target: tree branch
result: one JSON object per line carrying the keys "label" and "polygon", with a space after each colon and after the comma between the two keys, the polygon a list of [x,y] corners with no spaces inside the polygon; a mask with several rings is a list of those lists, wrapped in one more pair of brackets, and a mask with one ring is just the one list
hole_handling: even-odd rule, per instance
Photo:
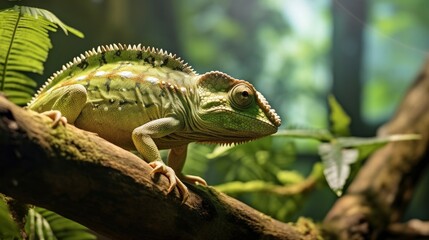
{"label": "tree branch", "polygon": [[298,231],[297,227],[275,220],[259,212],[236,200],[209,188],[190,186],[190,198],[182,205],[178,190],[166,196],[168,181],[163,175],[153,179],[149,175],[151,167],[135,155],[111,144],[95,135],[76,128],[70,125],[52,128],[50,119],[34,112],[21,109],[0,96],[0,192],[24,202],[47,208],[84,225],[106,236],[123,239],[206,239],[210,238],[225,239],[243,238],[248,239],[291,239],[314,238],[312,231]]}
{"label": "tree branch", "polygon": [[422,221],[417,219],[413,219],[409,221],[404,223],[394,223],[388,226],[387,231],[387,232],[389,239],[414,239],[421,238],[419,239],[425,238],[425,239],[429,238],[429,222]]}
{"label": "tree branch", "polygon": [[380,129],[379,135],[416,133],[421,135],[421,140],[417,141],[397,142],[389,144],[372,155],[361,169],[344,196],[337,201],[324,220],[324,225],[330,233],[341,239],[373,239],[380,238],[388,225],[399,221],[412,196],[415,187],[424,169],[428,165],[429,149],[429,60],[417,78],[414,84],[409,90],[393,119]]}

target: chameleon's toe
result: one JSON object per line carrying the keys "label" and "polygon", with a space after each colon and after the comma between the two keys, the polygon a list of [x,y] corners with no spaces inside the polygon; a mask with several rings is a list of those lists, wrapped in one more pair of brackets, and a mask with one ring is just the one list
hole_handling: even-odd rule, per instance
{"label": "chameleon's toe", "polygon": [[46,111],[42,113],[40,113],[52,119],[53,123],[52,122],[52,127],[56,127],[59,125],[57,124],[62,124],[64,127],[67,123],[67,118],[63,116],[62,115],[60,111],[56,110],[49,110],[51,111]]}
{"label": "chameleon's toe", "polygon": [[174,170],[170,167],[164,164],[164,162],[160,161],[154,161],[149,163],[149,165],[154,169],[151,171],[151,175],[156,174],[154,173],[159,173],[164,175],[169,179],[170,185],[168,189],[168,193],[169,193],[175,188],[173,187],[177,187],[182,194],[182,202],[185,202],[189,196],[189,192],[187,188],[183,183],[177,176]]}
{"label": "chameleon's toe", "polygon": [[181,179],[184,181],[194,184],[199,185],[208,186],[207,182],[202,178],[198,176],[190,175],[181,175],[180,178]]}

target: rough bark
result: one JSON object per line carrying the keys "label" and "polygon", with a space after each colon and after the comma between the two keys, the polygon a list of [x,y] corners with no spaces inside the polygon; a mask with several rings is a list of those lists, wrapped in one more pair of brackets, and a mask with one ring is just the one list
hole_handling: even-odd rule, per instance
{"label": "rough bark", "polygon": [[162,175],[152,179],[150,175],[151,168],[143,161],[131,153],[113,145],[95,135],[76,128],[70,125],[52,128],[50,119],[39,114],[17,107],[0,96],[0,192],[12,197],[20,201],[44,207],[85,225],[97,232],[115,239],[282,239],[313,239],[311,231],[296,227],[273,219],[236,200],[209,188],[190,186],[190,198],[182,205],[178,190],[167,195],[168,180]]}
{"label": "rough bark", "polygon": [[324,224],[330,233],[341,239],[377,239],[386,237],[385,232],[390,224],[399,222],[412,196],[415,186],[428,163],[429,151],[429,61],[416,79],[415,83],[410,88],[395,115],[387,124],[380,129],[379,135],[415,133],[421,135],[421,141],[398,142],[389,144],[372,155],[361,169],[344,196],[337,201],[324,220]]}

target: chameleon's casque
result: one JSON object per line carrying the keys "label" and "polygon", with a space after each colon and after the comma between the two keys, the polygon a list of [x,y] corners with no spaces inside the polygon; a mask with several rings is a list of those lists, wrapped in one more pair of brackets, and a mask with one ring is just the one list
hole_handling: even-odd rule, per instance
{"label": "chameleon's casque", "polygon": [[[94,132],[109,141],[127,149],[136,149],[144,159],[150,162],[155,171],[164,173],[174,170],[182,179],[205,184],[204,180],[195,176],[182,176],[180,173],[186,158],[186,147],[189,142],[205,142],[226,144],[244,142],[275,133],[281,122],[279,117],[260,93],[249,82],[235,79],[226,74],[215,71],[199,75],[187,64],[177,57],[162,50],[132,45],[113,44],[99,47],[86,52],[67,64],[59,71],[53,74],[28,105],[28,108],[40,112],[58,110],[69,122],[82,129]],[[171,149],[168,161],[170,168],[163,165],[158,149]],[[173,173],[169,192],[177,183],[186,198],[187,189]]]}

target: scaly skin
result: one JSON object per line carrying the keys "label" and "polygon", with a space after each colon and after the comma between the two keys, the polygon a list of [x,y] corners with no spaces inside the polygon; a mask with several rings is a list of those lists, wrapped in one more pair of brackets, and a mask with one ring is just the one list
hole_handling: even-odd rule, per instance
{"label": "scaly skin", "polygon": [[[63,116],[76,127],[96,133],[110,142],[129,150],[137,150],[146,161],[154,168],[153,173],[159,172],[166,175],[170,181],[169,193],[176,185],[182,193],[184,202],[188,195],[188,190],[181,180],[207,185],[204,180],[196,176],[185,176],[180,174],[186,158],[187,147],[190,142],[228,143],[241,143],[275,133],[281,122],[275,111],[271,109],[263,96],[248,82],[235,79],[223,73],[215,71],[199,75],[179,58],[160,50],[128,45],[115,44],[98,48],[87,52],[64,66],[62,70],[53,75],[28,105],[29,109],[45,113],[58,121]],[[171,149],[168,158],[168,166],[164,165],[159,153],[159,149]]]}

